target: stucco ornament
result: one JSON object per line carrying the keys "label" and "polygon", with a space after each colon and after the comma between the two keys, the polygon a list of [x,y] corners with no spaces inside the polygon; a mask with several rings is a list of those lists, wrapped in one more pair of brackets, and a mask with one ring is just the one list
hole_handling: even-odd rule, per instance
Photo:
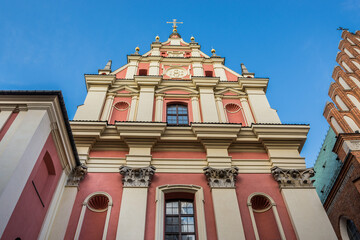
{"label": "stucco ornament", "polygon": [[316,180],[309,179],[315,175],[315,172],[313,168],[301,169],[283,169],[276,166],[271,169],[271,172],[274,178],[279,184],[280,187],[286,187],[290,188],[297,187],[312,187],[312,183]]}
{"label": "stucco ornament", "polygon": [[83,164],[79,166],[76,166],[69,175],[67,182],[67,186],[78,186],[81,180],[83,180],[87,173],[87,167]]}
{"label": "stucco ornament", "polygon": [[187,71],[183,68],[177,67],[172,67],[168,69],[167,68],[166,75],[172,78],[182,78],[186,76],[187,75]]}
{"label": "stucco ornament", "polygon": [[206,167],[203,169],[204,173],[207,178],[209,186],[212,188],[233,188],[235,187],[236,177],[238,174],[238,169],[237,167],[225,168],[219,169],[210,167]]}
{"label": "stucco ornament", "polygon": [[156,167],[152,166],[137,168],[125,166],[123,165],[124,166],[120,166],[120,174],[123,175],[123,180],[122,178],[124,188],[125,187],[147,187],[150,185],[152,178],[155,173]]}

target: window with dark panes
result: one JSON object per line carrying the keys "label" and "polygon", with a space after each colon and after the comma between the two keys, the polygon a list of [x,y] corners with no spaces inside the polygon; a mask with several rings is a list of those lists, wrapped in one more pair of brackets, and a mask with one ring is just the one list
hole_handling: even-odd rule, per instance
{"label": "window with dark panes", "polygon": [[172,104],[167,106],[167,122],[168,124],[179,125],[184,125],[188,124],[188,110],[186,105],[178,104]]}
{"label": "window with dark panes", "polygon": [[165,211],[165,240],[195,240],[196,233],[195,232],[194,206],[192,201],[186,200],[172,200],[166,202]]}

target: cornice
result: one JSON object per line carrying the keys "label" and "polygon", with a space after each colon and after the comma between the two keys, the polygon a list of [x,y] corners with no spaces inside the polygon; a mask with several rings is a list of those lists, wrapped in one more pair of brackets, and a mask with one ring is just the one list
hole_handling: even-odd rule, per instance
{"label": "cornice", "polygon": [[218,77],[210,77],[198,76],[194,76],[192,77],[192,81],[196,86],[197,88],[202,87],[215,87],[218,83],[220,80],[220,78]]}
{"label": "cornice", "polygon": [[207,139],[226,140],[224,139],[230,140],[234,140],[236,139],[241,128],[241,124],[223,124],[219,123],[215,124],[211,123],[191,123],[192,131],[193,131],[198,139]]}
{"label": "cornice", "polygon": [[138,85],[143,86],[155,86],[159,85],[162,80],[163,77],[161,75],[157,76],[143,76],[135,75],[134,78],[134,80]]}
{"label": "cornice", "polygon": [[90,86],[96,85],[101,86],[101,85],[106,86],[108,86],[114,83],[116,79],[116,76],[114,75],[100,75],[96,74],[92,75],[88,74],[85,74],[85,79],[87,90],[88,90]]}
{"label": "cornice", "polygon": [[166,128],[166,123],[156,122],[116,122],[115,125],[117,129],[117,130],[121,137],[130,138],[137,138],[141,139],[146,138],[155,138],[159,139],[164,132]]}
{"label": "cornice", "polygon": [[242,89],[255,88],[262,88],[264,92],[266,92],[269,80],[268,78],[247,78],[239,77],[238,80],[239,84]]}

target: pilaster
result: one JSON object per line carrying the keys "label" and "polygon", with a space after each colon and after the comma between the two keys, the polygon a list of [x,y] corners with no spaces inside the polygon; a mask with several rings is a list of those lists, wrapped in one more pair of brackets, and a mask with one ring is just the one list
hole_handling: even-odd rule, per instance
{"label": "pilaster", "polygon": [[313,180],[309,179],[314,176],[314,171],[312,168],[304,169],[284,169],[277,167],[273,167],[271,170],[274,179],[279,183],[279,187],[285,203],[296,234],[298,239],[337,239],[334,231],[326,213],[322,205],[314,187],[312,185]]}
{"label": "pilaster", "polygon": [[114,94],[110,94],[108,95],[107,95],[103,111],[102,110],[101,120],[104,121],[109,120],[110,114],[111,114],[111,110],[113,103],[115,95]]}
{"label": "pilaster", "polygon": [[249,127],[252,123],[255,123],[252,112],[251,111],[248,100],[246,99],[248,98],[240,98],[241,105],[243,109],[245,115],[246,121]]}
{"label": "pilaster", "polygon": [[155,121],[158,122],[162,122],[163,110],[163,104],[164,96],[162,95],[158,95],[157,97],[156,95],[156,100],[155,117]]}
{"label": "pilaster", "polygon": [[237,197],[235,189],[235,184],[236,178],[238,174],[238,167],[224,168],[219,169],[217,168],[207,167],[203,169],[209,184],[211,191],[214,206],[215,219],[218,239],[236,240],[241,239],[245,239],[245,237]]}
{"label": "pilaster", "polygon": [[155,173],[155,167],[151,166],[144,167],[140,168],[134,168],[126,166],[120,166],[120,174],[123,175],[123,190],[118,224],[117,233],[116,239],[122,240],[135,239],[144,239],[145,230],[147,199],[148,186],[150,185],[152,177]]}
{"label": "pilaster", "polygon": [[201,122],[201,118],[199,102],[199,98],[197,96],[193,96],[192,98],[191,96],[191,101],[193,113],[193,122]]}
{"label": "pilaster", "polygon": [[223,123],[228,122],[227,119],[224,107],[222,102],[222,98],[220,96],[216,96],[215,98],[218,112],[219,117],[219,121]]}

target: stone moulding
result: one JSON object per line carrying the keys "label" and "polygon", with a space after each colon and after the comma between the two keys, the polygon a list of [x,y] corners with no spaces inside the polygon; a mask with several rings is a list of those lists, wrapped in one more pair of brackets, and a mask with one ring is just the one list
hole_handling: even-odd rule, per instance
{"label": "stone moulding", "polygon": [[125,187],[147,187],[150,185],[152,178],[155,173],[156,168],[153,166],[143,167],[137,168],[125,166],[123,165],[124,166],[120,166],[119,171],[120,169],[120,174],[124,176],[122,180],[124,188]]}
{"label": "stone moulding", "polygon": [[77,166],[73,169],[69,175],[66,186],[79,186],[80,181],[83,180],[87,173],[87,167],[83,164],[79,166]]}
{"label": "stone moulding", "polygon": [[203,169],[206,177],[208,181],[209,186],[212,188],[233,188],[235,187],[236,177],[238,174],[238,170],[240,170],[236,167],[226,168],[218,168],[206,167]]}
{"label": "stone moulding", "polygon": [[271,172],[274,178],[279,184],[280,188],[295,188],[308,187],[312,187],[312,183],[316,180],[309,179],[315,175],[315,172],[313,168],[301,169],[283,169],[276,166],[271,169]]}

